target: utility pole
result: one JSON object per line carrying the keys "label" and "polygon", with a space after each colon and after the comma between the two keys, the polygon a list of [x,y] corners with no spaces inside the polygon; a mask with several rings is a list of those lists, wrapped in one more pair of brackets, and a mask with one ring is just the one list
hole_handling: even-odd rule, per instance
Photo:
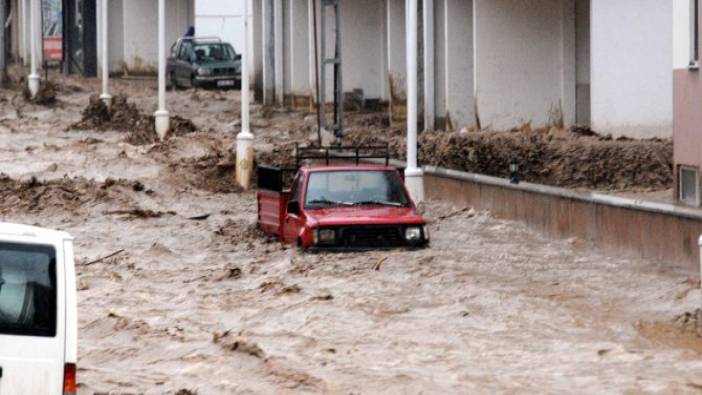
{"label": "utility pole", "polygon": [[237,137],[236,180],[242,188],[249,189],[253,168],[254,158],[253,141],[254,137],[250,130],[250,110],[249,101],[250,97],[249,80],[249,60],[250,56],[249,39],[248,0],[244,0],[243,17],[243,29],[244,33],[243,48],[241,60],[241,130]]}
{"label": "utility pole", "polygon": [[155,129],[161,141],[163,141],[170,127],[169,113],[166,108],[166,61],[165,38],[165,0],[158,0],[158,84],[158,110],[154,113],[155,121]]}
{"label": "utility pole", "polygon": [[6,58],[6,47],[7,49],[6,40],[6,25],[5,25],[7,17],[6,11],[7,9],[7,0],[0,0],[0,87],[3,87],[6,77],[6,67],[7,63]]}

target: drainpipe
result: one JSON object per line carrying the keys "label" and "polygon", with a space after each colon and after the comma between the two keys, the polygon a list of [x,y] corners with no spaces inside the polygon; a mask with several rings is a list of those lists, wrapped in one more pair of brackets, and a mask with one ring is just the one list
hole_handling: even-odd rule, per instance
{"label": "drainpipe", "polygon": [[158,63],[158,110],[154,113],[155,119],[155,130],[161,140],[163,141],[169,129],[169,113],[166,108],[166,62],[165,39],[165,0],[158,0],[158,54],[159,58]]}
{"label": "drainpipe", "polygon": [[700,252],[700,284],[702,288],[702,235],[701,235],[698,241],[699,248]]}
{"label": "drainpipe", "polygon": [[418,101],[418,6],[417,0],[406,0],[407,20],[406,32],[407,44],[407,131],[407,167],[405,171],[405,181],[409,192],[415,203],[420,204],[424,199],[423,171],[417,167],[417,123],[418,117],[417,113]]}
{"label": "drainpipe", "polygon": [[110,106],[112,98],[108,90],[109,80],[109,76],[108,31],[108,8],[109,4],[108,0],[102,0],[102,38],[101,54],[102,58],[102,93],[99,98],[108,106]]}
{"label": "drainpipe", "polygon": [[6,10],[7,0],[0,0],[0,87],[3,87],[5,80],[6,74],[6,44],[5,23],[7,18],[6,14]]}
{"label": "drainpipe", "polygon": [[315,53],[316,47],[315,34],[316,24],[314,8],[316,0],[308,0],[308,48],[309,70],[309,79],[312,102],[310,103],[310,107],[314,109],[314,105],[317,101],[316,76],[316,71],[317,64]]}
{"label": "drainpipe", "polygon": [[249,30],[248,7],[248,0],[245,0],[243,8],[243,29],[245,36],[243,43],[243,48],[241,62],[241,130],[237,137],[237,145],[236,180],[241,187],[245,189],[249,189],[253,168],[254,159],[253,142],[253,135],[250,130],[250,109],[249,102],[250,98],[249,75],[249,60],[250,56],[249,45]]}

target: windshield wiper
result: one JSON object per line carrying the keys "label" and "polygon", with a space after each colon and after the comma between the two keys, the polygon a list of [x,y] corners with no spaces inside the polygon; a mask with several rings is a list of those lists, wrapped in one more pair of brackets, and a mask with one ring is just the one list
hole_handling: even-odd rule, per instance
{"label": "windshield wiper", "polygon": [[357,206],[364,205],[380,205],[385,206],[400,207],[404,207],[404,205],[400,203],[396,202],[386,201],[370,200],[365,201],[356,202],[353,204]]}
{"label": "windshield wiper", "polygon": [[317,205],[338,206],[347,206],[352,204],[346,202],[334,201],[326,199],[316,199],[308,202],[308,204],[313,205]]}

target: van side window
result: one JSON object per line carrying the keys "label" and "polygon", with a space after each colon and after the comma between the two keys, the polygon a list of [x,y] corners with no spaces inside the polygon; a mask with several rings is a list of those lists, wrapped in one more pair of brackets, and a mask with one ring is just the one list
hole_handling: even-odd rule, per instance
{"label": "van side window", "polygon": [[53,247],[47,246],[11,243],[0,243],[0,334],[31,336],[52,337],[56,335],[57,301],[56,272],[56,254]]}

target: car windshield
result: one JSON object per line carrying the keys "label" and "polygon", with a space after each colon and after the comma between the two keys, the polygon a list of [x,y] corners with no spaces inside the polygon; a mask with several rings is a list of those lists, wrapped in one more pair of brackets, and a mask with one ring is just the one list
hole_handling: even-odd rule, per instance
{"label": "car windshield", "polygon": [[56,282],[56,262],[54,249],[48,246],[28,245],[9,243],[0,243],[0,334],[54,337],[56,332],[57,299]]}
{"label": "car windshield", "polygon": [[197,62],[204,63],[218,62],[231,61],[235,60],[235,53],[231,45],[227,44],[212,43],[210,44],[196,44],[193,49],[196,57]]}
{"label": "car windshield", "polygon": [[310,174],[305,199],[305,207],[310,208],[320,208],[332,206],[348,206],[377,205],[395,207],[407,207],[409,203],[402,181],[396,171],[387,171],[383,170],[373,171],[366,171],[353,170],[349,171],[336,171],[314,172]]}

